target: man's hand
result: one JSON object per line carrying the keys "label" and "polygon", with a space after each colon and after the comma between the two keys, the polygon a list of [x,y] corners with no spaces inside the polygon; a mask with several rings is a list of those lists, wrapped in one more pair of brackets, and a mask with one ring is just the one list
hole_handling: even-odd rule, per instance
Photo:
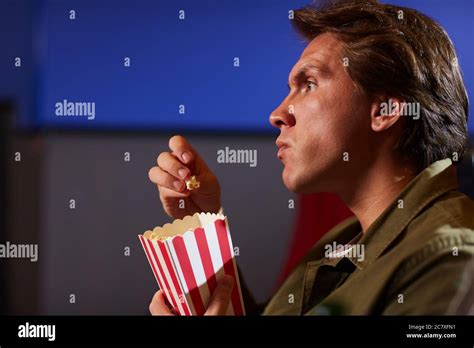
{"label": "man's hand", "polygon": [[[228,307],[230,302],[232,290],[234,285],[234,277],[225,274],[219,281],[210,301],[207,309],[204,315],[210,315],[221,316],[226,315]],[[175,311],[171,309],[171,306],[168,302],[162,290],[160,290],[155,293],[149,306],[150,313],[153,315],[163,315],[165,316],[176,315]]]}
{"label": "man's hand", "polygon": [[[217,179],[207,166],[203,159],[199,155],[191,146],[184,137],[177,135],[170,138],[169,143],[170,152],[164,152],[160,153],[157,159],[157,165],[149,170],[149,179],[158,186],[161,202],[166,213],[173,218],[182,218],[187,215],[192,215],[197,212],[210,212],[217,213],[221,207],[220,194],[220,186]],[[193,174],[200,183],[200,187],[194,190],[190,191],[186,189],[185,180],[189,179]],[[184,207],[180,207],[180,200],[184,199]]]}

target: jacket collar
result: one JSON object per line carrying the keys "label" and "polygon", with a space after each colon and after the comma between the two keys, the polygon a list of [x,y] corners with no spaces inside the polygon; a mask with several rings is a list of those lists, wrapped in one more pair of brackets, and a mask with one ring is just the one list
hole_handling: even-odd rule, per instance
{"label": "jacket collar", "polygon": [[369,227],[358,243],[365,246],[365,256],[362,261],[354,257],[347,257],[358,269],[363,269],[373,263],[405,229],[410,222],[421,213],[423,209],[436,199],[447,192],[457,188],[458,186],[455,169],[450,158],[446,158],[435,162],[426,168],[421,172],[404,188],[400,194]]}

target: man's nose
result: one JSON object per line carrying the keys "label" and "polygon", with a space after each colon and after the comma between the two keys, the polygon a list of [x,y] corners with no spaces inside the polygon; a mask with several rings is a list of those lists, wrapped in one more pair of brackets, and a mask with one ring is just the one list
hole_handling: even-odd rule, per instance
{"label": "man's nose", "polygon": [[272,112],[269,118],[269,122],[275,127],[279,129],[284,126],[291,127],[295,124],[294,107],[293,105],[289,105],[284,103],[282,103],[279,107]]}

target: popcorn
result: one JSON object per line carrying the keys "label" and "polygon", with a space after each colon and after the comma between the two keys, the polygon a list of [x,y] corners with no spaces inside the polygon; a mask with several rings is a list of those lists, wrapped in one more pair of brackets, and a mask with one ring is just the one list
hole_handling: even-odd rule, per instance
{"label": "popcorn", "polygon": [[187,216],[182,219],[178,219],[161,227],[156,227],[138,236],[159,286],[163,291],[168,301],[179,315],[203,315],[207,307],[218,282],[225,274],[234,277],[235,283],[231,296],[231,300],[227,311],[227,315],[245,315],[245,311],[240,286],[234,250],[226,217],[221,214],[197,213],[191,216]]}
{"label": "popcorn", "polygon": [[155,232],[152,232],[150,233],[148,238],[152,240],[165,240],[169,237],[159,236],[159,234]]}
{"label": "popcorn", "polygon": [[196,178],[196,176],[192,176],[191,178],[185,181],[186,187],[188,190],[192,190],[196,189],[200,187],[200,183]]}

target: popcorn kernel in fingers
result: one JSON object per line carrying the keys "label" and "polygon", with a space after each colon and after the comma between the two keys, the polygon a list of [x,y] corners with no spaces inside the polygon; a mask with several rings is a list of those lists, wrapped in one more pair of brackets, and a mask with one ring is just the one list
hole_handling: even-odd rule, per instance
{"label": "popcorn kernel in fingers", "polygon": [[185,181],[186,187],[188,190],[192,190],[196,189],[200,187],[200,183],[196,178],[196,176],[192,176],[191,178]]}

